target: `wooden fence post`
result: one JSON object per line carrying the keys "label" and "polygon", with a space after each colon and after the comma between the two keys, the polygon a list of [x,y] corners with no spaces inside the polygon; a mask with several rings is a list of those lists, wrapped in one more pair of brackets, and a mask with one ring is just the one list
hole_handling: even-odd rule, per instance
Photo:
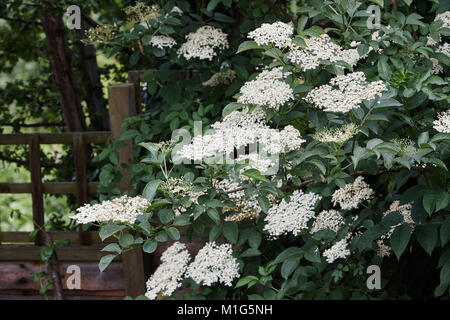
{"label": "wooden fence post", "polygon": [[142,72],[138,70],[128,71],[128,82],[134,85],[135,97],[136,114],[141,112],[141,94],[140,96],[141,88],[140,84],[141,82],[141,76]]}
{"label": "wooden fence post", "polygon": [[[114,141],[120,137],[122,122],[127,118],[136,115],[136,105],[135,86],[132,84],[121,84],[108,87],[108,98],[112,137]],[[143,257],[142,248],[128,251],[122,254],[123,266],[125,282],[125,293],[127,296],[136,297],[145,293],[145,281]],[[127,146],[119,150],[119,166],[122,167],[122,164],[128,164],[133,161],[133,146],[132,141],[127,141]],[[129,168],[121,168],[121,172],[123,177],[123,181],[120,186],[121,191],[125,191],[130,188],[132,181],[129,180]]]}
{"label": "wooden fence post", "polygon": [[[87,158],[86,145],[82,134],[79,133],[72,136],[73,140],[73,147],[75,167],[76,177],[77,203],[78,207],[84,206],[87,202],[88,189],[86,169],[87,165]],[[80,240],[81,244],[86,245],[90,244],[89,234],[85,231],[83,231],[80,224],[79,229]]]}
{"label": "wooden fence post", "polygon": [[[40,152],[39,139],[39,135],[32,135],[29,142],[30,162],[31,184],[32,201],[33,217],[34,229],[44,228],[44,215],[43,196],[43,192],[41,176]],[[45,241],[44,234],[42,231],[38,231],[35,237],[35,245],[43,245]]]}

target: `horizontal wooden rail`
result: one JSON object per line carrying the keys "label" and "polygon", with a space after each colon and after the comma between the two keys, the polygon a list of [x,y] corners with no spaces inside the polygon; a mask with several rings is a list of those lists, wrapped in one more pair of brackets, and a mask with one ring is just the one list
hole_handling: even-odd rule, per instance
{"label": "horizontal wooden rail", "polygon": [[[30,232],[22,232],[4,231],[0,233],[0,243],[5,244],[32,243],[29,238]],[[71,244],[79,244],[80,242],[79,233],[76,231],[51,231],[50,234],[55,242],[56,241],[64,239],[68,239]],[[89,239],[93,243],[102,243],[97,231],[88,231],[86,233]],[[105,244],[114,240],[105,239]]]}
{"label": "horizontal wooden rail", "polygon": [[[60,247],[56,247],[56,251],[59,261],[99,261],[103,255],[108,254],[108,253],[100,251],[105,245],[94,244],[89,246],[79,245],[75,245]],[[40,261],[40,255],[41,247],[30,244],[31,245],[7,245],[5,244],[0,246],[0,261]],[[121,256],[118,256],[115,261],[121,261]]]}
{"label": "horizontal wooden rail", "polygon": [[[77,194],[77,182],[47,182],[42,184],[44,194]],[[4,193],[9,194],[31,194],[32,183],[6,183],[2,182],[0,185],[0,194]],[[88,182],[88,194],[96,194],[99,182]]]}
{"label": "horizontal wooden rail", "polygon": [[82,135],[84,143],[101,144],[106,143],[111,136],[111,132],[99,131],[100,132],[91,131],[89,132],[77,132],[55,133],[43,133],[21,134],[0,134],[0,145],[28,145],[30,142],[30,136],[38,136],[39,144],[73,144],[73,135]]}

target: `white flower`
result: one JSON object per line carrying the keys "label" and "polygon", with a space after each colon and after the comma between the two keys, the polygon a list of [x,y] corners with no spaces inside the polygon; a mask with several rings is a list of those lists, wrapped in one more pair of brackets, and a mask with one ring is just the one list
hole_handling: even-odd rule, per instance
{"label": "white flower", "polygon": [[442,64],[441,66],[438,60],[434,58],[430,58],[431,63],[432,61],[433,66],[431,72],[433,74],[439,74],[443,72],[444,70]]}
{"label": "white flower", "polygon": [[176,242],[171,246],[162,254],[161,259],[162,263],[158,267],[153,275],[148,280],[146,284],[147,288],[146,297],[152,300],[157,298],[158,294],[165,296],[171,296],[176,289],[180,287],[183,279],[183,276],[187,268],[188,263],[190,259],[190,255],[186,248],[185,244]]}
{"label": "white flower", "polygon": [[228,69],[227,71],[223,72],[219,72],[212,75],[211,78],[201,84],[204,86],[208,86],[213,87],[222,84],[229,84],[234,80],[236,76],[236,72],[234,70]]}
{"label": "white flower", "polygon": [[190,33],[186,36],[187,41],[179,48],[177,52],[178,56],[183,56],[187,60],[194,58],[198,58],[201,60],[210,60],[217,55],[216,49],[221,50],[228,48],[229,44],[228,45],[227,35],[220,29],[215,28],[211,26],[204,26],[199,28],[196,32]]}
{"label": "white flower", "polygon": [[[356,65],[359,60],[364,57],[359,56],[357,49],[351,49],[345,50],[341,47],[333,42],[327,34],[323,34],[319,37],[304,38],[307,47],[301,47],[294,44],[291,45],[287,58],[293,63],[299,65],[303,71],[314,69],[320,65],[324,61],[328,61],[332,62],[343,61],[347,63],[352,67]],[[359,45],[355,42],[352,42],[353,45]]]}
{"label": "white flower", "polygon": [[397,200],[392,203],[389,209],[385,212],[383,214],[384,217],[390,213],[395,211],[400,213],[402,216],[402,222],[398,224],[391,227],[389,231],[385,234],[383,234],[377,242],[378,247],[377,254],[382,258],[386,256],[390,256],[391,247],[385,244],[385,243],[392,235],[396,228],[406,222],[409,225],[411,233],[413,232],[415,227],[415,223],[413,219],[411,214],[412,202],[404,204],[405,205],[400,205],[400,201]]}
{"label": "white flower", "polygon": [[237,100],[238,103],[247,104],[251,104],[259,106],[266,106],[277,110],[288,101],[294,98],[292,88],[287,84],[279,79],[284,78],[287,74],[281,72],[281,67],[269,71],[265,70],[254,80],[246,82],[240,89],[241,96]]}
{"label": "white flower", "polygon": [[311,229],[311,233],[315,233],[321,230],[329,229],[335,232],[338,232],[340,228],[344,225],[344,219],[342,215],[338,211],[334,210],[330,210],[328,211],[324,210],[317,215]]}
{"label": "white flower", "polygon": [[342,144],[353,137],[358,133],[358,127],[355,123],[350,123],[338,128],[333,128],[329,127],[316,132],[313,136],[314,139],[323,143],[329,143],[334,142],[332,143]]}
{"label": "white flower", "polygon": [[370,100],[380,95],[386,88],[385,84],[381,81],[367,82],[363,72],[355,72],[345,75],[340,75],[330,80],[330,84],[323,85],[310,91],[305,98],[306,101],[313,104],[318,108],[323,109],[328,112],[341,112],[345,113],[353,109],[357,109],[364,100]]}
{"label": "white flower", "polygon": [[389,257],[391,254],[391,247],[385,244],[383,240],[377,240],[377,255],[382,258],[387,257]]}
{"label": "white flower", "polygon": [[171,48],[178,43],[172,38],[167,36],[152,36],[151,40],[150,41],[150,45],[151,45],[160,49],[164,49],[166,47]]}
{"label": "white flower", "polygon": [[[229,163],[233,163],[241,161],[248,160],[251,167],[263,168],[267,169],[274,166],[278,163],[278,154],[290,151],[299,147],[305,140],[302,139],[299,132],[294,127],[288,126],[281,131],[276,130],[269,127],[265,119],[265,113],[260,107],[256,107],[252,112],[248,112],[247,106],[240,111],[236,110],[224,117],[222,121],[212,124],[213,132],[208,134],[195,136],[192,140],[191,144],[184,145],[178,152],[179,158],[197,161],[208,159]],[[245,154],[245,147],[249,146],[250,154]],[[238,150],[238,156],[234,157],[235,148]],[[260,148],[259,151],[255,150],[258,144]]]}
{"label": "white flower", "polygon": [[219,282],[227,286],[231,286],[234,279],[239,277],[239,265],[236,259],[232,255],[232,249],[230,244],[226,244],[218,245],[214,242],[209,242],[201,249],[199,251],[193,262],[189,266],[185,275],[186,278],[190,277],[197,283],[202,285],[209,286],[215,283]]}
{"label": "white flower", "polygon": [[438,114],[438,119],[437,119],[433,122],[433,126],[438,132],[450,134],[450,109],[447,110]]}
{"label": "white flower", "polygon": [[269,45],[271,42],[276,47],[281,49],[289,46],[292,42],[291,38],[293,34],[294,30],[292,26],[288,24],[281,22],[276,22],[271,24],[265,23],[258,28],[248,34],[248,38],[252,39],[259,45]]}
{"label": "white flower", "polygon": [[321,199],[321,196],[311,193],[304,194],[301,190],[296,190],[290,197],[289,202],[284,199],[277,205],[272,206],[269,210],[265,219],[267,223],[264,227],[264,230],[268,232],[271,237],[274,238],[291,233],[295,235],[307,228],[307,222],[315,216],[314,207],[317,201]]}
{"label": "white flower", "polygon": [[346,184],[344,187],[337,190],[333,193],[332,198],[333,205],[339,204],[343,210],[356,209],[361,202],[368,200],[372,198],[374,192],[367,183],[364,182],[362,176],[358,176],[353,183]]}
{"label": "white flower", "polygon": [[434,21],[438,21],[439,20],[443,22],[442,28],[450,28],[450,11],[447,11],[437,15],[436,16],[434,20]]}
{"label": "white flower", "polygon": [[70,217],[78,222],[78,223],[83,224],[94,222],[100,222],[113,221],[124,222],[133,224],[135,221],[137,216],[143,214],[150,205],[150,202],[146,199],[138,196],[136,197],[130,197],[125,195],[121,197],[111,200],[106,200],[99,204],[87,204],[77,209],[77,214]]}
{"label": "white flower", "polygon": [[450,57],[450,43],[445,43],[441,45],[436,49],[436,52],[444,54],[448,57]]}
{"label": "white flower", "polygon": [[330,248],[326,250],[323,252],[323,256],[326,257],[326,261],[329,263],[332,263],[339,258],[344,259],[350,255],[350,251],[347,246],[348,246],[347,238],[344,238],[336,243]]}

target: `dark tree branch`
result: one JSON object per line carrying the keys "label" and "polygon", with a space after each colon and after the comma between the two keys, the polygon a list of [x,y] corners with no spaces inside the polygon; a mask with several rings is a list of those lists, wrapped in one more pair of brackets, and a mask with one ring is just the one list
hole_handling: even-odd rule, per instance
{"label": "dark tree branch", "polygon": [[282,12],[285,17],[292,21],[296,29],[298,27],[298,23],[284,8],[277,3],[277,0],[273,1],[269,0],[266,0],[264,1],[273,7],[277,8],[278,10]]}

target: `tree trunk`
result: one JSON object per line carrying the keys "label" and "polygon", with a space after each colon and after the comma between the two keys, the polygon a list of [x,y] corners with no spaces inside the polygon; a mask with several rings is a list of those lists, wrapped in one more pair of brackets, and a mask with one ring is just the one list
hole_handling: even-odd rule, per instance
{"label": "tree trunk", "polygon": [[[107,102],[103,95],[102,86],[100,79],[100,74],[96,56],[96,48],[92,45],[85,45],[79,41],[77,41],[77,49],[79,57],[78,61],[80,70],[82,75],[84,96],[88,109],[93,129],[97,131],[108,131],[110,127],[109,124],[109,116],[106,108]],[[81,30],[74,30],[80,39],[84,36],[84,30],[88,29],[91,25],[82,14],[81,19]]]}
{"label": "tree trunk", "polygon": [[70,51],[68,45],[63,22],[61,17],[55,15],[48,10],[43,12],[42,21],[47,40],[51,64],[54,77],[59,87],[59,96],[64,118],[68,131],[73,132],[82,131],[86,131],[85,117],[82,111],[81,103],[74,73],[72,69]]}

